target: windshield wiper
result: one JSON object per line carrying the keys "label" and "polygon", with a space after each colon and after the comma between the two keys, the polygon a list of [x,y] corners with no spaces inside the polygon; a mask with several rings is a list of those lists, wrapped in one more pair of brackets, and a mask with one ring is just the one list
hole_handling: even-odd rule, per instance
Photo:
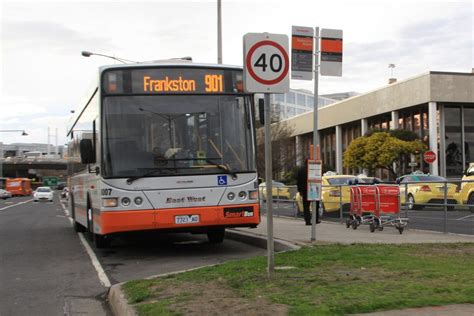
{"label": "windshield wiper", "polygon": [[[199,160],[205,161],[210,164],[220,169],[226,173],[232,176],[232,178],[237,178],[237,173],[228,167],[224,165],[213,162],[211,159],[221,159],[219,158],[185,158],[183,159],[167,159],[167,161],[201,161]],[[146,173],[145,174],[129,177],[126,181],[127,184],[130,184],[139,179],[153,174],[157,172],[157,171],[168,170],[166,169],[172,170],[176,170],[180,168],[172,167],[157,167]]]}
{"label": "windshield wiper", "polygon": [[231,170],[230,168],[225,165],[219,164],[212,161],[209,159],[221,159],[219,158],[206,158],[204,159],[195,159],[198,160],[204,160],[209,163],[215,166],[224,171],[225,171],[225,173],[229,174],[233,177],[231,178],[237,178],[237,174],[236,172]]}
{"label": "windshield wiper", "polygon": [[176,169],[174,168],[170,168],[156,167],[158,168],[153,168],[152,170],[141,175],[133,176],[126,179],[126,183],[128,184],[132,184],[134,181],[139,179],[153,174],[159,171],[170,170]]}

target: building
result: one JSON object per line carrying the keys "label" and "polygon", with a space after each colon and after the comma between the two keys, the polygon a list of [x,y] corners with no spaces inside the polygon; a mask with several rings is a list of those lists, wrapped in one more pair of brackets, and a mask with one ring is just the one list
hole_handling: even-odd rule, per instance
{"label": "building", "polygon": [[[282,94],[271,94],[270,99],[272,110],[272,122],[280,121],[314,110],[314,94],[310,91],[299,89],[291,89],[290,92]],[[323,107],[338,101],[337,99],[333,99],[325,96],[319,96],[318,101],[318,107]],[[263,99],[263,95],[257,95],[256,99]],[[338,94],[340,97],[344,94]]]}
{"label": "building", "polygon": [[2,153],[0,158],[17,157],[25,157],[29,155],[34,156],[42,156],[43,158],[47,156],[53,158],[62,158],[65,151],[64,146],[57,146],[57,148],[53,145],[44,144],[38,143],[18,143],[6,144],[0,143],[0,152]]}
{"label": "building", "polygon": [[[343,153],[351,141],[373,128],[392,129],[402,128],[416,132],[428,144],[430,149],[438,154],[436,162],[428,166],[422,159],[417,169],[429,169],[431,174],[445,176],[449,178],[459,178],[469,163],[474,161],[474,73],[436,72],[432,71],[403,81],[393,83],[373,91],[334,103],[320,108],[318,118],[318,129],[320,133],[321,155],[323,164],[339,173],[350,173],[357,172],[343,167]],[[292,131],[292,139],[295,152],[296,164],[300,164],[308,155],[313,136],[313,111],[284,120]],[[384,177],[380,170],[378,175]]]}

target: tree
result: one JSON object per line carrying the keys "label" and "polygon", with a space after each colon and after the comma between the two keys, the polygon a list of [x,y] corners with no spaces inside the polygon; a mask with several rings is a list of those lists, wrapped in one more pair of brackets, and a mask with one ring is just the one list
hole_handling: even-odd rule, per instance
{"label": "tree", "polygon": [[388,132],[376,132],[368,136],[360,137],[351,142],[344,154],[344,166],[352,168],[356,168],[360,167],[368,169],[371,174],[377,168],[387,169],[393,179],[400,175],[400,161],[402,156],[417,153],[426,150],[426,146],[418,139],[411,141],[402,140],[390,135]]}
{"label": "tree", "polygon": [[[295,165],[295,155],[292,138],[293,129],[288,126],[286,122],[279,122],[271,125],[272,158],[273,178],[280,178],[283,172],[292,170]],[[257,132],[257,170],[260,177],[264,178],[265,174],[265,157],[264,134],[264,128],[260,128]],[[286,180],[291,181],[291,178]]]}

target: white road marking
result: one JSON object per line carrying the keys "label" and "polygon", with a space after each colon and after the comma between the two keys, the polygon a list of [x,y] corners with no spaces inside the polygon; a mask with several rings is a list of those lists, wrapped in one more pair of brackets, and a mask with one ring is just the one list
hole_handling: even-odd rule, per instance
{"label": "white road marking", "polygon": [[[77,233],[84,247],[90,258],[93,265],[96,270],[99,279],[101,284],[107,288],[111,287],[111,283],[100,263],[97,257],[92,249],[86,240],[83,233]],[[73,219],[71,218],[68,210],[61,201],[60,204],[62,205],[64,212],[71,223],[72,225],[73,223]]]}
{"label": "white road marking", "polygon": [[465,216],[461,218],[455,219],[458,220],[464,220],[469,218],[474,217],[474,214],[466,216]]}
{"label": "white road marking", "polygon": [[33,199],[31,199],[21,202],[11,205],[1,208],[0,207],[0,211],[13,207],[23,204],[33,201]]}

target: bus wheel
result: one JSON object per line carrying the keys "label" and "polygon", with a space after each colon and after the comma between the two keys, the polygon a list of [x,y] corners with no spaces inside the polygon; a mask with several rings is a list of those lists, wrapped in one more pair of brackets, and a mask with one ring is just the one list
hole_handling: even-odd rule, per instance
{"label": "bus wheel", "polygon": [[223,242],[225,234],[225,228],[216,228],[212,229],[209,229],[207,233],[208,238],[209,242],[214,244],[221,243]]}

